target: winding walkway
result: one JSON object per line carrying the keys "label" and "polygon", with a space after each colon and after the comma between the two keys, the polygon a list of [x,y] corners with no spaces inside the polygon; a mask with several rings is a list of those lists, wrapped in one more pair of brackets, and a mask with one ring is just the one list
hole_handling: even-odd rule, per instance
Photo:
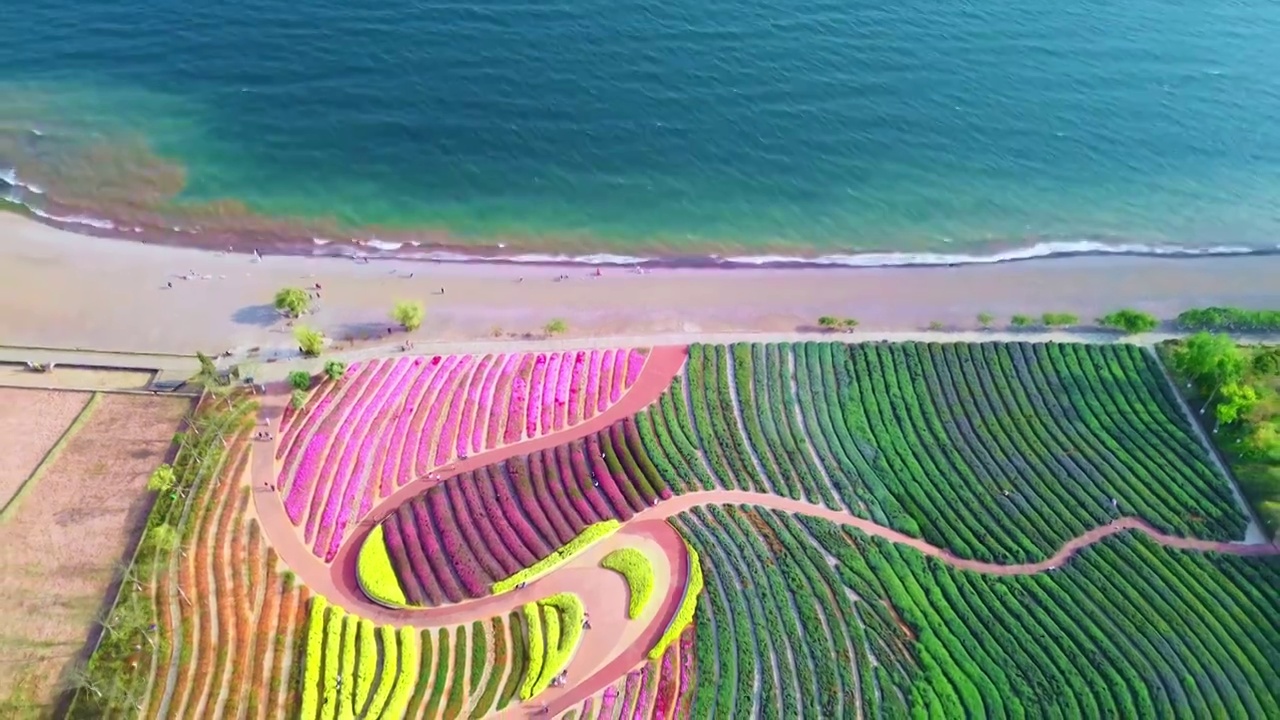
{"label": "winding walkway", "polygon": [[[551,689],[534,700],[508,710],[503,717],[521,717],[545,702],[554,714],[575,706],[637,667],[674,617],[681,599],[680,582],[687,575],[689,558],[682,538],[666,520],[691,508],[711,504],[745,504],[822,518],[911,548],[961,569],[997,575],[1026,575],[1056,569],[1081,550],[1114,534],[1132,530],[1142,532],[1160,545],[1183,550],[1250,556],[1280,555],[1280,547],[1267,543],[1220,542],[1166,535],[1138,517],[1123,517],[1069,540],[1050,557],[1034,563],[1005,565],[960,558],[948,550],[839,510],[765,493],[734,490],[713,490],[681,494],[640,512],[624,524],[623,534],[647,536],[661,547],[671,567],[672,591],[664,594],[656,614],[636,639],[623,648],[616,647],[618,634],[605,629],[585,633],[570,670],[571,686]],[[275,481],[274,443],[253,443],[252,476],[254,506],[265,535],[285,563],[309,588],[352,613],[386,624],[434,627],[484,620],[518,610],[523,604],[561,591],[589,595],[585,602],[603,629],[616,620],[625,623],[625,598],[602,597],[600,593],[583,593],[607,572],[586,561],[595,553],[586,554],[518,590],[445,606],[406,610],[391,609],[370,601],[360,590],[355,574],[359,549],[373,526],[409,499],[443,480],[421,477],[382,499],[345,540],[331,566],[313,554],[286,515],[281,496],[266,487]],[[441,471],[455,475],[517,455],[543,450],[598,431],[647,407],[667,388],[685,360],[685,347],[654,347],[639,380],[621,400],[602,414],[572,428],[496,449],[444,466]],[[264,403],[262,415],[277,420],[283,409],[279,395]],[[576,671],[580,665],[591,673],[585,677]]]}

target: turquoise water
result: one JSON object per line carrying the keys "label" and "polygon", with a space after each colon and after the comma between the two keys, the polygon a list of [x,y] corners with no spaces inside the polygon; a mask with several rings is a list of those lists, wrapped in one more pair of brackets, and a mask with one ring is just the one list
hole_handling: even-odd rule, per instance
{"label": "turquoise water", "polygon": [[176,218],[236,201],[251,213],[300,221],[325,218],[351,234],[410,229],[445,230],[466,242],[580,250],[815,254],[939,250],[959,252],[1051,240],[1264,246],[1280,244],[1280,7],[1274,0],[1201,3],[1167,0],[980,0],[973,2],[834,0],[547,0],[543,2],[414,0],[228,0],[218,3],[25,1],[0,23],[0,170],[46,192],[31,202],[60,199],[102,218],[141,208]]}

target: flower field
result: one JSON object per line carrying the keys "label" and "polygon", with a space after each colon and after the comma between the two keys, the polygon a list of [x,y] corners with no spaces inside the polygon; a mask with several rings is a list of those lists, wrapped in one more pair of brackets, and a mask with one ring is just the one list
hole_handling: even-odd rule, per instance
{"label": "flower field", "polygon": [[1221,468],[1150,349],[1124,344],[825,343],[698,345],[681,349],[401,358],[369,361],[314,389],[303,410],[280,415],[279,444],[246,441],[247,403],[214,413],[178,454],[182,491],[158,500],[152,523],[172,524],[182,536],[170,551],[139,553],[153,571],[137,586],[158,632],[103,645],[132,666],[109,697],[81,688],[73,717],[473,718],[536,715],[580,719],[967,717],[1059,718],[1280,717],[1275,671],[1280,638],[1280,547],[1242,541],[1248,523]]}
{"label": "flower field", "polygon": [[[1069,539],[1121,515],[1138,515],[1164,531],[1213,539],[1241,539],[1246,519],[1181,410],[1152,353],[1130,345],[999,343],[965,344],[806,343],[793,345],[692,346],[684,382],[692,418],[678,418],[701,447],[716,485],[770,493],[839,508],[949,548],[962,557],[1013,562],[1044,557]],[[680,414],[678,397],[663,410],[667,417]]]}
{"label": "flower field", "polygon": [[646,355],[637,349],[569,352],[405,357],[354,364],[340,381],[322,383],[302,410],[285,415],[275,458],[281,463],[277,483],[292,523],[302,527],[315,555],[331,562],[352,526],[367,514],[374,503],[405,484],[455,460],[573,426],[606,410],[638,379]]}
{"label": "flower field", "polygon": [[595,523],[627,519],[671,494],[658,470],[646,455],[638,424],[628,419],[597,433],[564,445],[457,475],[435,486],[396,509],[380,526],[395,575],[410,606],[436,606],[490,595],[495,584],[541,562]]}
{"label": "flower field", "polygon": [[684,514],[675,520],[704,558],[708,612],[699,612],[696,639],[699,681],[691,709],[693,718],[906,716],[916,711],[939,717],[1275,717],[1278,712],[1274,665],[1280,634],[1280,560],[1182,552],[1161,548],[1139,535],[1121,535],[1092,546],[1055,572],[1025,577],[962,571],[899,546],[828,522],[759,508],[714,505]]}

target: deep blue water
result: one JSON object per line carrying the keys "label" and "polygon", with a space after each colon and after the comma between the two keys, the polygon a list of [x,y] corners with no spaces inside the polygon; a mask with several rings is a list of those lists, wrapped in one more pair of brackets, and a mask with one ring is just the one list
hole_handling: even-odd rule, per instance
{"label": "deep blue water", "polygon": [[196,204],[232,199],[268,216],[335,219],[347,226],[446,229],[461,236],[529,236],[528,244],[603,249],[728,249],[751,252],[955,251],[1048,238],[1273,247],[1280,242],[1280,7],[1275,0],[1221,2],[1053,0],[875,0],[579,0],[446,2],[439,0],[228,0],[221,2],[25,0],[0,21],[0,164],[53,194],[101,208],[145,201],[176,214]]}

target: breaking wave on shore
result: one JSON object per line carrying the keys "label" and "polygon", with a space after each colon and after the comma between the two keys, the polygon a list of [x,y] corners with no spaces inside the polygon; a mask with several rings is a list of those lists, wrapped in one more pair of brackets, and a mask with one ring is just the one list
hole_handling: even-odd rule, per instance
{"label": "breaking wave on shore", "polygon": [[[1197,246],[1144,243],[1102,238],[1082,239],[1044,238],[987,252],[954,253],[922,251],[832,253],[811,255],[762,254],[638,255],[600,252],[579,254],[507,251],[506,243],[473,246],[413,240],[390,240],[373,237],[340,239],[325,237],[274,237],[266,240],[245,232],[241,245],[247,250],[253,244],[265,254],[333,256],[372,260],[386,259],[457,263],[476,262],[514,264],[611,266],[755,268],[806,267],[927,267],[1003,263],[1054,258],[1098,256],[1138,256],[1176,258],[1280,254],[1280,246],[1252,246],[1228,244]],[[44,203],[45,191],[37,185],[22,180],[13,168],[0,168],[0,200],[44,223],[63,229],[90,235],[117,237],[126,232],[133,235],[125,239],[184,246],[204,246],[201,236],[214,234],[203,229],[174,226],[159,228],[134,226],[82,213],[60,212]],[[226,233],[217,233],[218,243],[226,241]]]}

